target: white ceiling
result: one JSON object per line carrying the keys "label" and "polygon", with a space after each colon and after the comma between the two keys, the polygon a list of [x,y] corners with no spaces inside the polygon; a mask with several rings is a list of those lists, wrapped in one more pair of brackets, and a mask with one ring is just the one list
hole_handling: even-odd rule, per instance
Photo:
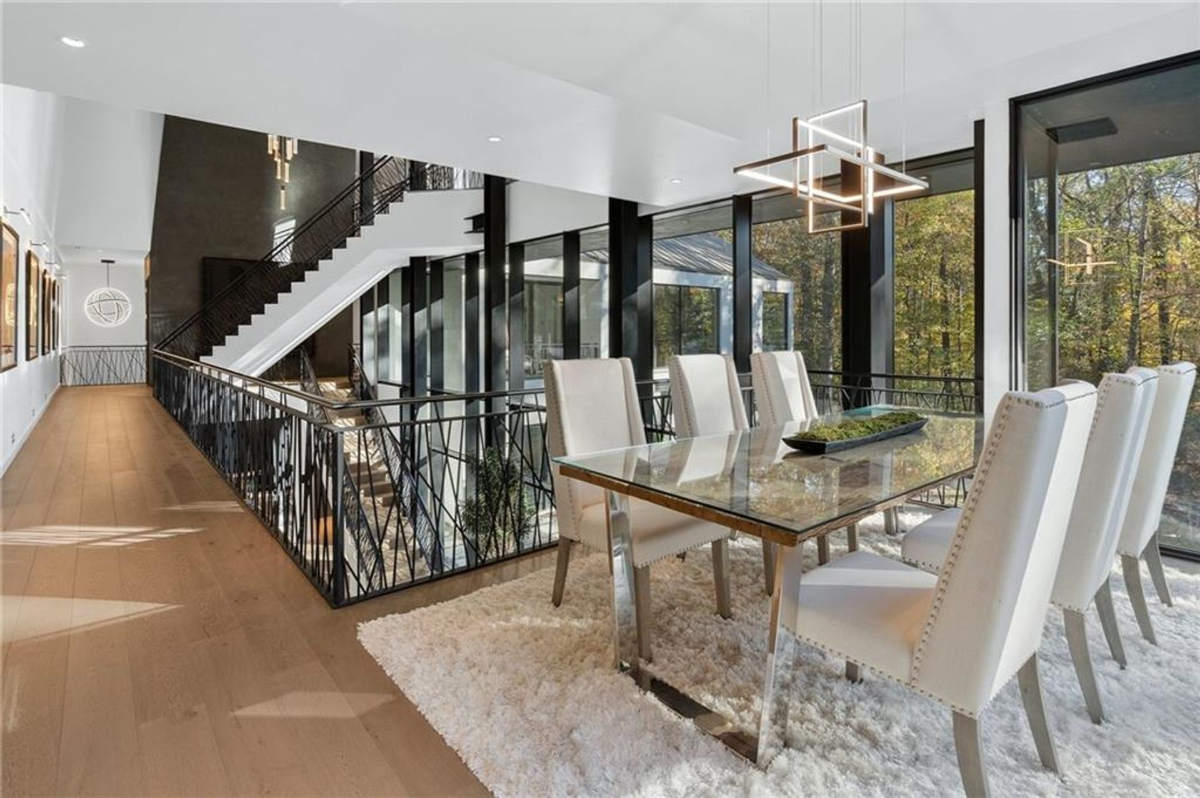
{"label": "white ceiling", "polygon": [[[329,3],[3,3],[3,81],[72,96],[459,166],[567,188],[665,206],[751,187],[732,178],[731,165],[765,155],[768,121],[775,153],[784,147],[788,119],[863,96],[870,100],[872,140],[892,157],[917,155],[970,145],[971,120],[1008,97],[1200,47],[1200,2],[865,2],[860,5],[828,0],[821,9],[809,3],[429,3],[425,4]],[[851,83],[850,42],[861,42],[860,87]],[[69,49],[57,42],[65,34],[88,41],[85,49]],[[814,68],[814,44],[823,42],[823,68]],[[817,11],[823,13],[823,36],[814,36]],[[862,36],[852,34],[856,9]]]}

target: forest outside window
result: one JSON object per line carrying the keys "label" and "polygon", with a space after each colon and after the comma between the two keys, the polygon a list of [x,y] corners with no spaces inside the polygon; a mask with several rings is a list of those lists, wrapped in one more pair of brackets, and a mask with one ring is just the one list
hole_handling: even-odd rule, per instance
{"label": "forest outside window", "polygon": [[672,355],[681,355],[716,353],[720,351],[719,330],[719,292],[716,288],[655,284],[654,293],[655,369],[666,368]]}
{"label": "forest outside window", "polygon": [[[1024,387],[1034,391],[1070,378],[1097,382],[1104,373],[1183,360],[1200,361],[1200,181],[1200,61],[1186,63],[1051,94],[1017,104],[1018,157],[1016,164],[1024,240],[1019,252],[1017,287],[1023,296],[1016,317],[1025,355],[1020,374]],[[1163,545],[1200,552],[1200,391],[1193,395],[1162,515],[1160,537]]]}

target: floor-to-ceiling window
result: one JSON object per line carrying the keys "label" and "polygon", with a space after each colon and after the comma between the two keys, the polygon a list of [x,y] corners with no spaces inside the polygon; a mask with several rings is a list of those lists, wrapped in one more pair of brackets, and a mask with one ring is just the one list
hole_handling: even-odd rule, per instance
{"label": "floor-to-ceiling window", "polygon": [[656,369],[666,368],[672,355],[705,354],[720,351],[719,332],[720,293],[717,288],[677,285],[655,284],[654,291],[655,350],[654,364]]}
{"label": "floor-to-ceiling window", "polygon": [[728,353],[732,351],[733,276],[732,213],[730,203],[725,203],[655,216],[653,252],[655,370],[665,369],[671,354]]}
{"label": "floor-to-ceiling window", "polygon": [[525,377],[527,381],[542,379],[546,361],[563,358],[564,339],[563,318],[563,279],[562,236],[525,244],[524,341]]}
{"label": "floor-to-ceiling window", "polygon": [[970,378],[974,376],[974,354],[975,284],[973,158],[970,150],[907,165],[907,171],[929,181],[930,189],[917,196],[895,201],[894,209],[894,371],[899,374]]}
{"label": "floor-to-ceiling window", "polygon": [[580,358],[608,357],[608,226],[580,232],[581,261],[580,266]]}
{"label": "floor-to-ceiling window", "polygon": [[[1020,224],[1024,239],[1018,253],[1018,351],[1024,348],[1024,363],[1018,363],[1019,381],[1034,390],[1068,377],[1096,381],[1107,371],[1120,371],[1134,364],[1151,366],[1179,360],[1200,361],[1200,135],[1200,60],[1144,71],[1022,101],[1017,105]],[[1162,518],[1161,535],[1165,544],[1200,552],[1200,396],[1193,395]]]}
{"label": "floor-to-ceiling window", "polygon": [[762,294],[760,322],[762,351],[775,351],[786,350],[790,348],[789,324],[790,318],[789,294],[781,291],[764,290]]}
{"label": "floor-to-ceiling window", "polygon": [[[760,322],[763,349],[785,349],[794,347],[802,352],[810,370],[839,370],[841,366],[841,234],[836,232],[810,234],[803,204],[787,194],[764,197],[755,201],[753,209],[753,257],[780,275],[780,284],[785,281],[791,296],[791,313],[780,318],[777,298],[769,304],[764,294]],[[774,315],[768,316],[768,308],[776,308]],[[768,330],[771,330],[771,345],[768,347]],[[784,329],[780,335],[780,321]]]}

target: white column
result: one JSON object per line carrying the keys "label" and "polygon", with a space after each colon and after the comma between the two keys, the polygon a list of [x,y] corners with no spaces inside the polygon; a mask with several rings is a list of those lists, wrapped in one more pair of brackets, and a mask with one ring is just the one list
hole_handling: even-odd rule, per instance
{"label": "white column", "polygon": [[985,241],[984,266],[985,313],[984,318],[984,414],[989,419],[1004,392],[1010,389],[1011,269],[1009,201],[1009,107],[1006,99],[989,104],[985,111],[985,152],[984,175],[985,187],[983,228]]}

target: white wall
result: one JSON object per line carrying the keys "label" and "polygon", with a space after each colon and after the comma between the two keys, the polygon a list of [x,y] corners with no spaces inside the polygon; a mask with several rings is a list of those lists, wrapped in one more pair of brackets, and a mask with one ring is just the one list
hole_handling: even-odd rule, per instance
{"label": "white wall", "polygon": [[163,124],[163,116],[68,98],[64,102],[63,144],[58,195],[56,232],[61,246],[147,252],[150,248]]}
{"label": "white wall", "polygon": [[[140,260],[149,248],[162,126],[162,115],[109,107],[2,84],[0,88],[0,199],[11,212],[3,216],[20,236],[19,296],[25,297],[24,252],[33,241],[46,243],[48,250],[37,251],[43,263],[72,262],[72,266],[51,269],[63,282],[62,344],[144,343],[144,304]],[[0,374],[0,471],[6,470],[49,403],[59,383],[58,352],[25,361],[25,311],[23,300],[19,311],[18,366]],[[85,286],[104,282],[97,250],[121,250],[139,265],[113,268],[113,279],[135,302],[135,316],[122,327],[108,332],[80,320]],[[15,212],[25,207],[31,220]]]}
{"label": "white wall", "polygon": [[[14,228],[20,238],[18,257],[18,365],[0,374],[0,468],[5,470],[44,410],[58,385],[58,357],[54,351],[28,362],[25,357],[26,341],[26,293],[25,254],[32,242],[43,242],[55,251],[54,218],[56,212],[64,111],[62,99],[36,92],[4,86],[0,95],[0,145],[3,167],[0,171],[0,201],[9,209],[25,208],[32,219],[27,220],[17,213],[4,213],[5,221]],[[44,250],[36,252],[42,261],[52,260]]]}
{"label": "white wall", "polygon": [[567,231],[608,224],[608,199],[602,196],[563,189],[528,182],[518,181],[509,184],[507,189],[508,241],[525,241],[539,237],[551,236]]}
{"label": "white wall", "polygon": [[[99,346],[144,345],[146,341],[145,328],[146,311],[143,266],[117,264],[110,267],[111,283],[106,282],[106,271],[103,266],[88,264],[69,264],[64,266],[63,323],[63,346]],[[118,327],[102,327],[90,322],[84,311],[85,298],[95,289],[105,287],[107,284],[123,291],[131,300],[132,310],[129,320]]]}

